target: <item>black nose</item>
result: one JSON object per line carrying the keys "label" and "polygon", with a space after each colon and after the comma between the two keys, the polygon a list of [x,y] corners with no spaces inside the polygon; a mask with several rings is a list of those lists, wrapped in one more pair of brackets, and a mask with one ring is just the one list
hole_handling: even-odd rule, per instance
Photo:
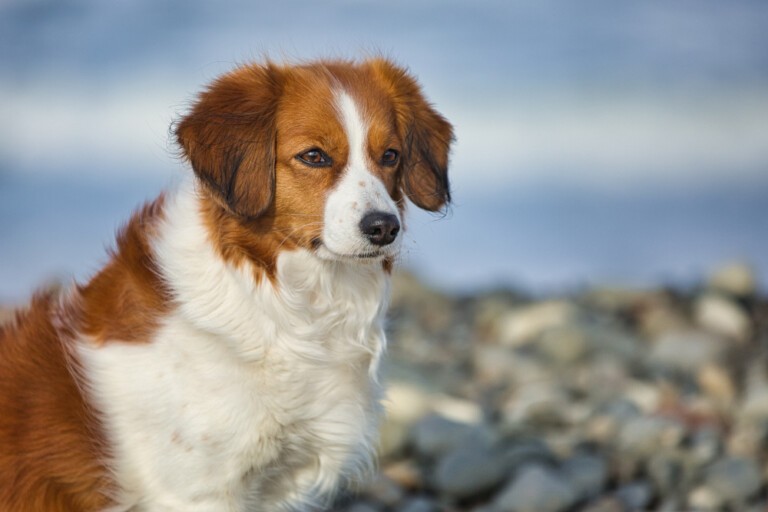
{"label": "black nose", "polygon": [[359,226],[361,231],[373,245],[384,246],[393,242],[396,238],[400,229],[400,223],[395,215],[379,211],[374,211],[366,214],[362,219]]}

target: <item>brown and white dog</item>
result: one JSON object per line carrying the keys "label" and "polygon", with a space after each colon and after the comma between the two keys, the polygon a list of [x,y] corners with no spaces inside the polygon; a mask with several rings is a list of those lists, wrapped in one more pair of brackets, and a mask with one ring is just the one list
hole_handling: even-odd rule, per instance
{"label": "brown and white dog", "polygon": [[142,208],[121,231],[107,265],[88,282],[59,294],[41,293],[0,332],[0,511],[244,511],[308,509],[370,465],[381,410],[377,368],[385,343],[382,322],[387,301],[391,266],[400,246],[405,197],[424,210],[438,211],[450,200],[446,166],[453,128],[426,101],[413,77],[383,58],[358,63],[324,61],[303,65],[247,65],[221,77],[203,92],[174,132],[195,173],[178,188]]}

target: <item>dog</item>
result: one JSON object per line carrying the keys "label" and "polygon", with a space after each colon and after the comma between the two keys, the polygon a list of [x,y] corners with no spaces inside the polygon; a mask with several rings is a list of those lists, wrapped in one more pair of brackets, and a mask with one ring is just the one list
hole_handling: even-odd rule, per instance
{"label": "dog", "polygon": [[448,163],[453,127],[429,104],[410,72],[382,57],[360,61],[320,61],[294,65],[269,62],[245,65],[217,79],[201,94],[172,130],[192,172],[174,189],[141,208],[121,230],[106,265],[87,282],[56,292],[40,292],[0,332],[0,511],[172,511],[195,512],[305,510],[324,506],[335,491],[371,467],[382,410],[377,371],[386,342],[383,327],[391,271],[401,245],[406,199],[426,211],[440,211],[450,202]]}

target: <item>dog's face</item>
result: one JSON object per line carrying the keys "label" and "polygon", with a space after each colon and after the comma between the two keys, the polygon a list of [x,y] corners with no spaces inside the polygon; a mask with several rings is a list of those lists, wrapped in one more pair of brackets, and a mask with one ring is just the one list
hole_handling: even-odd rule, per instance
{"label": "dog's face", "polygon": [[306,248],[323,259],[373,261],[394,256],[402,241],[402,215],[406,196],[417,206],[436,212],[450,200],[447,170],[449,147],[453,137],[451,125],[427,104],[414,80],[403,70],[380,58],[359,64],[324,62],[305,66],[281,67],[271,65],[243,67],[219,79],[199,98],[191,113],[180,122],[175,133],[195,172],[218,203],[243,223],[265,222],[291,246]]}

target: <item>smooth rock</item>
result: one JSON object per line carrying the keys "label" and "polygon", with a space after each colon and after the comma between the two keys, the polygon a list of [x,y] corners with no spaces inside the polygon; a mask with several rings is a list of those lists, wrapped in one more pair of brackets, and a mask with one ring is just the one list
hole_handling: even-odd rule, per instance
{"label": "smooth rock", "polygon": [[364,501],[359,501],[352,504],[347,508],[346,507],[346,512],[380,512],[381,508],[371,503]]}
{"label": "smooth rock", "polygon": [[628,512],[631,511],[646,511],[654,495],[649,483],[642,481],[637,481],[622,486],[616,491],[614,495],[624,506],[624,510]]}
{"label": "smooth rock", "polygon": [[396,506],[401,502],[405,495],[404,491],[397,483],[382,475],[377,475],[373,480],[369,482],[364,491],[364,495],[373,501],[391,507]]}
{"label": "smooth rock", "polygon": [[704,328],[713,332],[741,342],[746,342],[750,337],[752,330],[751,321],[744,309],[733,301],[721,295],[710,293],[699,298],[694,305],[694,315],[698,324]]}
{"label": "smooth rock", "polygon": [[697,511],[707,512],[721,511],[724,501],[714,489],[704,485],[702,485],[695,488],[689,492],[687,500],[689,507]]}
{"label": "smooth rock", "polygon": [[472,366],[474,374],[479,383],[486,385],[498,385],[503,386],[508,385],[513,382],[518,378],[518,374],[514,369],[519,363],[519,356],[515,354],[513,350],[508,347],[491,344],[478,344],[473,347],[472,356]]}
{"label": "smooth rock", "polygon": [[736,396],[736,386],[729,372],[722,366],[710,363],[705,365],[697,370],[697,382],[702,390],[717,404],[722,408],[728,408],[732,406]]}
{"label": "smooth rock", "polygon": [[556,458],[547,444],[541,438],[517,439],[507,443],[506,445],[495,448],[501,453],[511,471],[515,471],[525,466],[536,464],[547,466],[555,463]]}
{"label": "smooth rock", "polygon": [[722,433],[713,427],[703,426],[693,431],[690,436],[690,444],[688,452],[691,458],[691,463],[695,466],[702,467],[719,457],[723,448],[723,444]]}
{"label": "smooth rock", "polygon": [[717,269],[712,273],[708,280],[708,284],[711,289],[730,295],[741,298],[753,296],[757,288],[757,280],[753,269],[749,265],[738,262],[732,262]]}
{"label": "smooth rock", "polygon": [[651,416],[641,416],[627,421],[619,432],[618,445],[622,456],[629,456],[641,458],[646,458],[660,450],[673,448],[679,445],[685,434],[685,428],[677,421],[667,418]]}
{"label": "smooth rock", "polygon": [[513,480],[497,497],[494,502],[495,508],[501,512],[558,512],[565,511],[574,505],[577,499],[576,495],[562,475],[548,468],[538,465],[529,465],[519,471],[518,475]]}
{"label": "smooth rock", "polygon": [[382,468],[381,473],[388,478],[395,482],[400,486],[406,489],[414,489],[422,487],[424,480],[421,467],[413,460],[409,459],[387,464]]}
{"label": "smooth rock", "polygon": [[500,485],[508,475],[511,464],[503,452],[483,446],[473,446],[473,443],[469,443],[439,459],[435,469],[433,485],[439,491],[460,500],[482,494]]}
{"label": "smooth rock", "polygon": [[685,486],[688,478],[685,458],[683,454],[677,451],[659,451],[651,456],[646,465],[646,472],[658,492],[664,495],[669,494],[678,489]]}
{"label": "smooth rock", "polygon": [[453,451],[471,442],[474,446],[490,446],[494,441],[493,433],[485,427],[457,422],[432,413],[416,423],[413,427],[411,434],[412,444],[419,454],[426,457],[437,457]]}
{"label": "smooth rock", "polygon": [[585,435],[588,440],[603,444],[611,444],[615,443],[618,433],[626,422],[641,415],[639,407],[633,402],[623,398],[619,398],[602,404],[597,407],[591,418],[587,420],[584,427]]}
{"label": "smooth rock", "polygon": [[746,382],[746,388],[742,403],[737,413],[738,420],[752,422],[764,422],[768,421],[768,373],[764,367],[764,363],[762,359],[758,359],[748,366]]}
{"label": "smooth rock", "polygon": [[653,345],[650,351],[649,358],[652,363],[657,364],[672,370],[693,374],[699,369],[708,364],[717,364],[723,362],[728,350],[728,343],[713,334],[697,330],[670,332],[660,336]]}
{"label": "smooth rock", "polygon": [[584,508],[579,509],[579,512],[626,512],[625,508],[622,502],[612,496],[610,497],[605,497],[600,499],[595,502],[587,504]]}
{"label": "smooth rock", "polygon": [[433,501],[425,497],[416,497],[407,500],[398,510],[401,512],[437,512],[439,509],[438,505]]}
{"label": "smooth rock", "polygon": [[577,500],[580,501],[595,498],[602,492],[606,485],[608,477],[608,466],[605,460],[595,455],[582,454],[578,454],[564,461],[561,467],[561,472],[575,493]]}
{"label": "smooth rock", "polygon": [[754,460],[742,457],[729,457],[718,460],[706,471],[705,483],[707,487],[713,490],[723,501],[733,504],[740,504],[757,493],[762,485],[762,477],[759,466]]}
{"label": "smooth rock", "polygon": [[536,303],[510,310],[499,316],[497,323],[497,331],[498,341],[502,344],[510,346],[521,346],[532,341],[548,329],[568,324],[578,317],[578,309],[568,301],[555,300]]}
{"label": "smooth rock", "polygon": [[542,381],[519,388],[515,394],[503,405],[502,412],[504,420],[509,423],[524,423],[536,426],[560,425],[565,422],[565,410],[569,401],[566,392],[558,382],[550,381]]}
{"label": "smooth rock", "polygon": [[583,329],[576,326],[567,325],[550,329],[543,332],[539,339],[535,343],[537,352],[549,361],[556,364],[563,365],[568,365],[573,364],[585,358],[591,349],[591,345],[588,333]]}

